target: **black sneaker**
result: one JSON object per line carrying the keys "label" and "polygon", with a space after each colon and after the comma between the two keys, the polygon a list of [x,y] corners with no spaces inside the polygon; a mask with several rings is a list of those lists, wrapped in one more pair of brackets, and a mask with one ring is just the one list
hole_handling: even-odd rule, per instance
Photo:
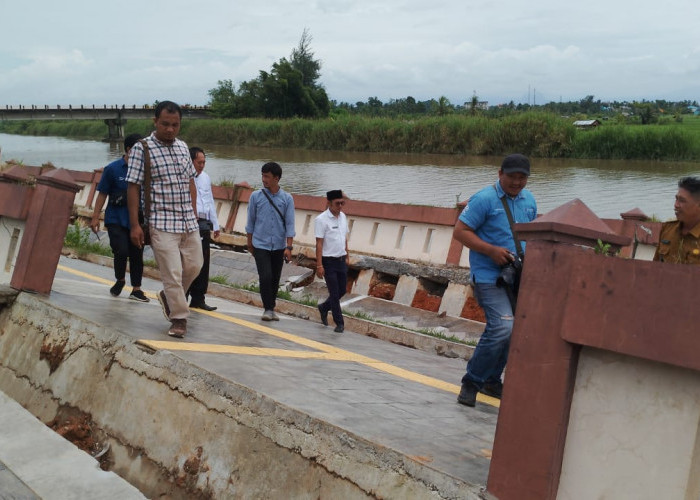
{"label": "black sneaker", "polygon": [[334,328],[334,332],[337,333],[343,333],[344,331],[344,325],[338,325]]}
{"label": "black sneaker", "polygon": [[110,294],[113,296],[119,296],[123,289],[125,285],[125,281],[116,281],[114,285],[110,288]]}
{"label": "black sneaker", "polygon": [[468,383],[462,384],[460,392],[457,399],[458,403],[471,407],[475,407],[477,393],[479,390],[476,385],[470,382],[466,382]]}
{"label": "black sneaker", "polygon": [[484,394],[501,400],[502,395],[503,385],[501,381],[493,383],[485,383],[483,387],[478,391]]}
{"label": "black sneaker", "polygon": [[144,293],[142,290],[132,290],[131,295],[130,293],[129,299],[134,300],[141,302],[149,302],[150,300]]}

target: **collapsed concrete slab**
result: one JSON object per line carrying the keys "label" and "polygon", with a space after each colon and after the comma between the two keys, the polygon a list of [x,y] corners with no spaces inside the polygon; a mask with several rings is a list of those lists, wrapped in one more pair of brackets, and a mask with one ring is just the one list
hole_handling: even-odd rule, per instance
{"label": "collapsed concrete slab", "polygon": [[110,467],[149,497],[192,498],[479,498],[480,487],[445,474],[425,464],[417,457],[409,457],[293,408],[239,384],[213,374],[164,350],[154,351],[133,338],[55,306],[41,296],[20,294],[14,304],[0,313],[0,388],[46,423],[63,407],[78,408],[91,416],[93,427],[109,447]]}

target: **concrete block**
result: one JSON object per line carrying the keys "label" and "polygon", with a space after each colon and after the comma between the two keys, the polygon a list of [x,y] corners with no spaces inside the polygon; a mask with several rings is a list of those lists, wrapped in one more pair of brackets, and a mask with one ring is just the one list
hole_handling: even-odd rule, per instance
{"label": "concrete block", "polygon": [[372,269],[365,269],[360,271],[358,277],[353,286],[352,293],[363,295],[368,295],[370,287],[371,282],[374,277],[375,271]]}
{"label": "concrete block", "polygon": [[471,286],[467,285],[458,284],[450,282],[447,287],[443,295],[439,310],[439,314],[444,312],[449,316],[458,317],[460,316],[466,300],[468,297],[472,296]]}
{"label": "concrete block", "polygon": [[401,275],[398,280],[393,301],[397,303],[410,306],[412,303],[417,289],[419,285],[419,280],[417,277],[406,275]]}

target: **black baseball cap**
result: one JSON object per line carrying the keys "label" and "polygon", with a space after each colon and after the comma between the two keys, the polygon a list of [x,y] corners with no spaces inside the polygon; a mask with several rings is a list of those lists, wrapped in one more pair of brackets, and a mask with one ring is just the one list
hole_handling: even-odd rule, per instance
{"label": "black baseball cap", "polygon": [[501,170],[506,174],[511,173],[522,173],[528,176],[530,175],[530,164],[529,159],[525,156],[521,154],[511,154],[504,158],[501,166]]}

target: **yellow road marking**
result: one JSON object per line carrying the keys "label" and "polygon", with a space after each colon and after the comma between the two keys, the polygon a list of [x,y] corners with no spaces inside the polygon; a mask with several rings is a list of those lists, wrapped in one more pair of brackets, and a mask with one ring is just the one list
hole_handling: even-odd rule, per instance
{"label": "yellow road marking", "polygon": [[[173,351],[188,351],[259,356],[270,356],[305,359],[316,359],[338,361],[353,362],[408,380],[455,394],[459,394],[460,386],[414,372],[362,355],[327,345],[323,343],[288,333],[262,325],[216,312],[192,309],[198,313],[274,336],[321,352],[223,345],[167,341],[139,340],[139,343],[155,349],[165,349]],[[58,269],[90,280],[111,285],[112,281],[64,266],[59,264]],[[476,398],[481,402],[496,407],[500,407],[500,400],[479,393]],[[157,294],[149,292],[144,293],[149,297],[157,300]]]}
{"label": "yellow road marking", "polygon": [[340,354],[327,353],[314,351],[297,351],[285,349],[253,347],[195,343],[188,343],[168,341],[157,341],[142,339],[138,343],[154,349],[211,353],[222,354],[235,354],[256,356],[283,357],[290,358],[347,361],[346,357]]}

